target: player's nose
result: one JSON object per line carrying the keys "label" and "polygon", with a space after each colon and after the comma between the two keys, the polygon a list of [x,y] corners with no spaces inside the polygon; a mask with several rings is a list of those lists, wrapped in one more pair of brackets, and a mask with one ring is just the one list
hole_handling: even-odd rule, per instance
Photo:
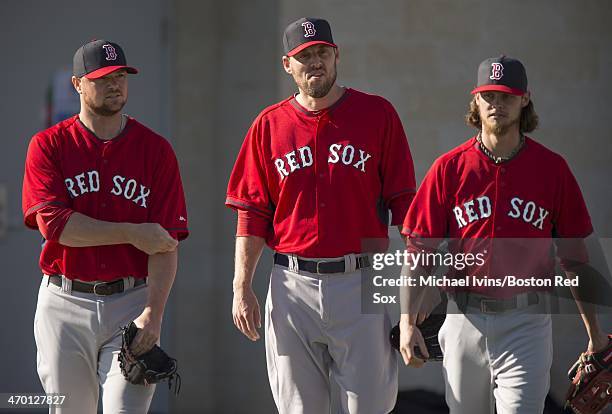
{"label": "player's nose", "polygon": [[489,103],[492,107],[499,108],[503,106],[503,98],[502,100],[500,96],[495,95],[491,100]]}
{"label": "player's nose", "polygon": [[314,69],[320,69],[323,67],[323,63],[321,59],[317,58],[316,58],[312,60],[314,61],[312,62],[311,63],[311,68]]}

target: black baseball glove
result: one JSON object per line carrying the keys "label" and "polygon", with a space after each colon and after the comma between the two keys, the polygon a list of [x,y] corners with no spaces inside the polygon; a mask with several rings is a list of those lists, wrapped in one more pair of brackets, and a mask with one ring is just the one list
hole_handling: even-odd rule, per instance
{"label": "black baseball glove", "polygon": [[[429,358],[425,358],[420,351],[418,346],[414,346],[414,355],[420,359],[432,361],[443,361],[443,354],[438,339],[438,333],[445,320],[447,314],[432,314],[421,323],[417,325],[423,337],[429,354]],[[392,347],[399,352],[400,330],[399,323],[390,331],[390,340]]]}
{"label": "black baseball glove", "polygon": [[174,393],[179,394],[181,382],[179,374],[177,372],[177,363],[176,359],[169,357],[159,346],[155,345],[150,350],[143,354],[136,356],[130,351],[130,345],[136,336],[138,329],[134,322],[130,322],[130,324],[122,329],[122,347],[118,357],[121,370],[126,380],[133,384],[144,385],[152,384],[167,380],[170,389],[174,384]]}

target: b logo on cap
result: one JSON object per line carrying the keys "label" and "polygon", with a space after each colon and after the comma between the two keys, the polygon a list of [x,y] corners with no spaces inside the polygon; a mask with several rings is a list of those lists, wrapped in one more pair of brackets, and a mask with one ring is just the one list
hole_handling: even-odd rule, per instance
{"label": "b logo on cap", "polygon": [[305,32],[304,37],[310,37],[315,36],[316,32],[314,24],[311,22],[307,21],[303,23],[302,24]]}
{"label": "b logo on cap", "polygon": [[113,61],[117,59],[117,56],[115,48],[111,45],[110,44],[106,44],[102,46],[104,49],[106,53],[106,60],[110,60]]}
{"label": "b logo on cap", "polygon": [[502,64],[498,62],[494,62],[493,64],[492,62],[491,74],[489,78],[492,80],[500,80],[503,76],[503,69],[504,69]]}

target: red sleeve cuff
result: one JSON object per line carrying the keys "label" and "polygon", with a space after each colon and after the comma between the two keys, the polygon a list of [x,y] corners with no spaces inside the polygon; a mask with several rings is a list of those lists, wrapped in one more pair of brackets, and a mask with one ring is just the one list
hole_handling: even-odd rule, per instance
{"label": "red sleeve cuff", "polygon": [[392,213],[392,220],[391,225],[395,226],[402,225],[404,221],[410,206],[415,194],[413,193],[406,193],[395,198],[391,200],[389,207]]}
{"label": "red sleeve cuff", "polygon": [[242,237],[245,236],[256,236],[264,238],[267,238],[272,228],[271,225],[271,221],[267,218],[260,215],[249,210],[237,210],[238,215],[236,236]]}
{"label": "red sleeve cuff", "polygon": [[36,221],[38,225],[38,229],[46,240],[51,241],[58,242],[60,237],[67,222],[70,217],[74,212],[74,211],[68,208],[53,206],[46,206],[36,211]]}
{"label": "red sleeve cuff", "polygon": [[557,239],[557,256],[559,256],[561,268],[565,271],[572,271],[580,266],[589,262],[589,256],[586,244],[583,239],[579,238],[574,239]]}
{"label": "red sleeve cuff", "polygon": [[189,230],[186,228],[166,228],[166,229],[172,237],[178,241],[181,241],[185,239],[189,236]]}

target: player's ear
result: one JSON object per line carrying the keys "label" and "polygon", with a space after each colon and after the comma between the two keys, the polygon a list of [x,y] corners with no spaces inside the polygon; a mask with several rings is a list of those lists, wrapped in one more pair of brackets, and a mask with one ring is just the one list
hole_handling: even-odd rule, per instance
{"label": "player's ear", "polygon": [[82,93],[81,86],[81,79],[77,77],[73,76],[72,75],[71,80],[73,86],[77,92],[77,93],[81,94]]}
{"label": "player's ear", "polygon": [[340,55],[339,50],[338,48],[334,48],[335,58],[335,59],[337,63],[340,59]]}
{"label": "player's ear", "polygon": [[282,58],[282,63],[283,67],[286,72],[286,73],[290,74],[292,73],[290,65],[290,59],[288,56],[284,55]]}
{"label": "player's ear", "polygon": [[523,108],[527,106],[529,104],[530,100],[530,93],[528,90],[521,98],[521,107]]}

